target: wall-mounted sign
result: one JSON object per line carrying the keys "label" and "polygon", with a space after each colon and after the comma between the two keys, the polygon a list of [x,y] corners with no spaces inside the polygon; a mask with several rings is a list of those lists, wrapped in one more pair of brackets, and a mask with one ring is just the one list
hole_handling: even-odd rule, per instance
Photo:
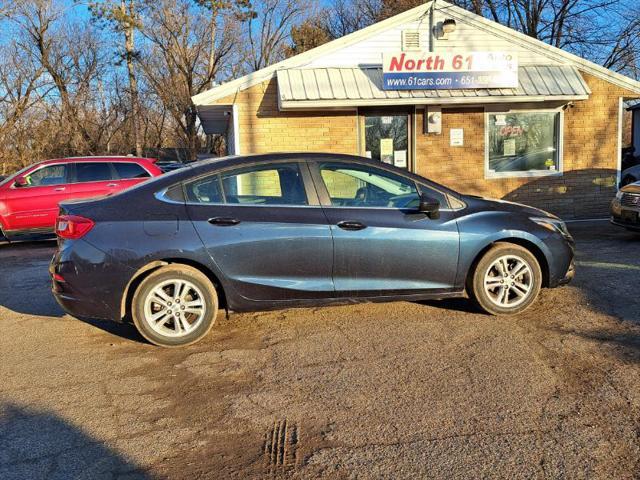
{"label": "wall-mounted sign", "polygon": [[400,52],[400,53],[383,53],[383,89],[389,90],[467,89],[488,88],[518,88],[518,61],[516,53],[506,52],[481,52],[425,53]]}
{"label": "wall-mounted sign", "polygon": [[451,129],[450,132],[450,146],[455,147],[465,146],[464,145],[464,130],[462,129]]}

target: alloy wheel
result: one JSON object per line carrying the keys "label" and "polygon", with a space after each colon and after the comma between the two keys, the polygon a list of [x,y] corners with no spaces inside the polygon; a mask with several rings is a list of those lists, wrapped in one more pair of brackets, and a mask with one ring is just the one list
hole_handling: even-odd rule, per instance
{"label": "alloy wheel", "polygon": [[144,301],[144,319],[151,329],[160,335],[172,337],[181,337],[189,334],[199,327],[206,315],[206,304],[201,290],[192,282],[182,279],[172,279],[161,282],[150,291]]}
{"label": "alloy wheel", "polygon": [[505,255],[496,259],[489,267],[486,271],[484,278],[484,288],[487,295],[491,302],[500,307],[512,308],[517,306],[526,301],[534,290],[534,278],[531,267],[527,261],[516,255]]}

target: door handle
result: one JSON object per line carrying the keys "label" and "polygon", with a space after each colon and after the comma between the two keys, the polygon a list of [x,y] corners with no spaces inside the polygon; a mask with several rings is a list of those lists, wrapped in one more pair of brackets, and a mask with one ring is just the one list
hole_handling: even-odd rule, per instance
{"label": "door handle", "polygon": [[65,191],[66,188],[64,187],[57,187],[59,188],[55,188],[54,191],[58,192],[63,191]]}
{"label": "door handle", "polygon": [[111,183],[107,184],[107,187],[116,187],[119,185],[116,183]]}
{"label": "door handle", "polygon": [[236,225],[240,223],[240,220],[230,217],[216,217],[209,219],[208,222],[213,225],[224,226],[232,226]]}
{"label": "door handle", "polygon": [[367,226],[360,222],[354,221],[342,221],[337,223],[338,227],[344,230],[353,231],[363,230],[363,229],[367,228]]}

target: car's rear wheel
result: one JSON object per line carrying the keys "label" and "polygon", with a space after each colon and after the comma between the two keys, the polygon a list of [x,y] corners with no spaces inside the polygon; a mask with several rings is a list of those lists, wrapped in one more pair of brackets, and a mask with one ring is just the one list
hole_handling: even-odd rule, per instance
{"label": "car's rear wheel", "polygon": [[472,276],[469,280],[467,287],[470,296],[477,306],[486,312],[495,315],[504,315],[520,313],[530,306],[537,298],[542,284],[542,274],[540,266],[534,255],[528,250],[518,245],[507,243],[498,243],[487,251],[477,264]]}
{"label": "car's rear wheel", "polygon": [[174,347],[187,345],[197,342],[207,334],[215,322],[218,311],[218,295],[211,281],[201,271],[186,265],[168,265],[153,272],[141,282],[132,299],[132,315],[135,326],[143,337],[153,344],[166,347]]}

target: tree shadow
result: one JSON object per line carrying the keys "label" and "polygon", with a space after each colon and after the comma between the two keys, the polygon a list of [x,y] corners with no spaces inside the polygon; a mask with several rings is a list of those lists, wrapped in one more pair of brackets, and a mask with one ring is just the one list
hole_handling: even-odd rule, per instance
{"label": "tree shadow", "polygon": [[609,216],[609,206],[617,191],[616,185],[617,171],[613,169],[586,168],[581,170],[564,171],[562,175],[552,175],[529,180],[525,183],[502,197],[504,200],[522,203],[545,210],[567,219],[592,218],[605,218]]}
{"label": "tree shadow", "polygon": [[0,478],[7,480],[16,480],[45,478],[54,480],[108,478],[147,479],[154,478],[149,472],[104,445],[104,443],[91,437],[80,429],[52,413],[33,410],[10,403],[0,404]]}

